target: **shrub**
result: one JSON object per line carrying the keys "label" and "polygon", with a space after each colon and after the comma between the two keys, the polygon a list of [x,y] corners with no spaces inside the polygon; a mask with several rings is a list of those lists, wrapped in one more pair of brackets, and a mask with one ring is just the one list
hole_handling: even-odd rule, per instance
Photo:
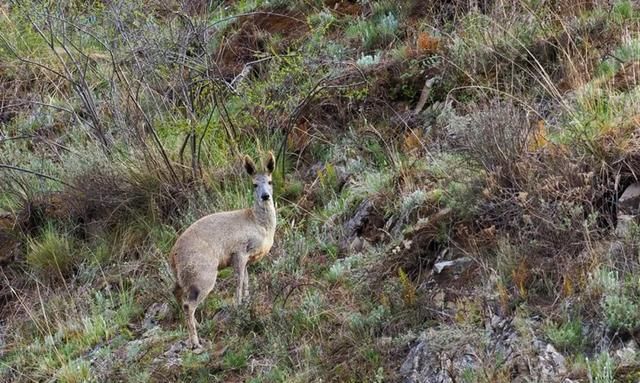
{"label": "shrub", "polygon": [[26,260],[28,265],[42,276],[55,278],[59,276],[63,278],[69,275],[73,270],[76,260],[73,242],[69,235],[58,230],[52,225],[48,225],[40,236],[29,240]]}
{"label": "shrub", "polygon": [[516,166],[525,153],[529,137],[531,133],[530,124],[523,109],[512,103],[496,99],[492,99],[486,103],[470,107],[472,111],[469,115],[468,123],[461,125],[461,134],[463,143],[471,157],[483,166],[487,171],[498,172],[508,177],[514,177],[519,175]]}
{"label": "shrub", "polygon": [[559,326],[552,325],[546,328],[546,335],[553,345],[564,351],[569,351],[576,352],[581,351],[585,344],[585,338],[583,332],[582,324],[580,320],[574,319],[563,323]]}
{"label": "shrub", "polygon": [[615,368],[613,358],[605,351],[601,352],[594,361],[589,361],[588,366],[588,377],[590,383],[611,383],[615,382],[614,377],[614,372]]}
{"label": "shrub", "polygon": [[630,297],[623,293],[606,294],[601,303],[607,326],[613,331],[631,332],[640,327],[640,305]]}
{"label": "shrub", "polygon": [[67,364],[63,365],[58,372],[57,377],[59,382],[66,383],[78,383],[91,381],[91,370],[89,362],[81,359],[76,359]]}
{"label": "shrub", "polygon": [[640,302],[635,293],[633,283],[624,280],[619,276],[617,272],[600,269],[595,275],[595,279],[592,284],[603,293],[600,304],[606,325],[612,331],[627,333],[632,332],[640,327]]}
{"label": "shrub", "polygon": [[362,46],[365,51],[370,51],[377,48],[380,48],[390,43],[396,38],[399,27],[399,22],[395,14],[389,11],[388,13],[379,15],[373,19],[363,20],[360,21],[347,30],[347,35],[353,38],[361,38]]}

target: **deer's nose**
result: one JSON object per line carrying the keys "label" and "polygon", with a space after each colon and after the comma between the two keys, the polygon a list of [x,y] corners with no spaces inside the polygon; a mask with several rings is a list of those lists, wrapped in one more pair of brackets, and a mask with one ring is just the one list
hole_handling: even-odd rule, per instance
{"label": "deer's nose", "polygon": [[268,201],[270,199],[270,195],[266,193],[265,193],[261,195],[261,199],[264,201]]}

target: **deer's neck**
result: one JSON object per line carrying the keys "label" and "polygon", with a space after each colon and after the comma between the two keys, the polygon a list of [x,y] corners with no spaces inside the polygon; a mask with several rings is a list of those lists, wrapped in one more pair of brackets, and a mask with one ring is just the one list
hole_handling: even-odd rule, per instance
{"label": "deer's neck", "polygon": [[267,230],[267,232],[272,234],[275,232],[276,222],[276,213],[274,204],[272,199],[267,202],[263,203],[256,201],[252,209],[256,222]]}

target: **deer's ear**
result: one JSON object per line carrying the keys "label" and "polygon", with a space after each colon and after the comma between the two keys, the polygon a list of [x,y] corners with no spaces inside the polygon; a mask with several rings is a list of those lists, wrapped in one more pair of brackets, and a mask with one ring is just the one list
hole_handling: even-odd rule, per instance
{"label": "deer's ear", "polygon": [[269,152],[267,158],[266,164],[266,168],[269,174],[273,173],[273,172],[275,168],[275,160],[274,156],[272,152]]}
{"label": "deer's ear", "polygon": [[253,161],[249,156],[245,155],[244,158],[244,166],[247,173],[251,176],[253,176],[254,175],[256,171],[256,167]]}

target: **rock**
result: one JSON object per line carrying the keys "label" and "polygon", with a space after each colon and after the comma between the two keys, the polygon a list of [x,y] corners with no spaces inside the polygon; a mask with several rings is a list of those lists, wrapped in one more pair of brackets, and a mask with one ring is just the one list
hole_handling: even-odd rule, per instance
{"label": "rock", "polygon": [[158,322],[164,319],[168,315],[169,311],[169,307],[167,303],[158,303],[156,302],[149,307],[145,313],[145,317],[143,321],[143,328],[148,330],[153,328],[158,325]]}
{"label": "rock", "polygon": [[432,301],[434,306],[441,309],[445,307],[445,300],[446,296],[444,291],[438,291],[437,293],[433,295]]}
{"label": "rock", "polygon": [[616,231],[616,235],[621,238],[629,236],[631,234],[631,230],[634,225],[637,221],[637,215],[618,214],[617,220]]}
{"label": "rock", "polygon": [[438,274],[442,272],[446,268],[451,268],[453,272],[457,274],[462,271],[464,271],[460,269],[463,268],[465,264],[469,263],[472,259],[468,257],[464,257],[458,259],[447,261],[438,262],[434,264],[434,271]]}
{"label": "rock", "polygon": [[438,353],[430,349],[428,340],[424,332],[418,340],[418,342],[410,351],[407,357],[400,368],[400,373],[403,378],[403,383],[420,383],[424,382],[443,383],[453,383],[453,380],[443,371],[442,371]]}
{"label": "rock", "polygon": [[607,253],[607,256],[611,259],[616,260],[614,259],[619,259],[624,256],[625,252],[624,244],[623,242],[619,240],[615,240],[610,243],[609,246]]}
{"label": "rock", "polygon": [[561,376],[566,375],[567,371],[565,359],[554,347],[552,344],[547,344],[543,351],[539,355],[539,366],[540,380],[546,382],[561,382]]}
{"label": "rock", "polygon": [[629,215],[638,214],[640,211],[640,183],[633,183],[627,187],[618,201],[618,208],[621,213]]}
{"label": "rock", "polygon": [[496,329],[496,330],[504,327],[504,322],[505,322],[501,317],[497,315],[493,315],[490,323],[492,329]]}
{"label": "rock", "polygon": [[154,360],[154,364],[164,363],[168,368],[175,367],[181,367],[182,363],[181,353],[190,348],[185,340],[180,340],[172,345],[169,350],[164,353],[164,359],[160,358],[156,358],[156,360]]}
{"label": "rock", "polygon": [[367,240],[360,237],[354,237],[352,240],[344,249],[347,252],[352,254],[356,253],[360,253],[367,248],[369,244]]}
{"label": "rock", "polygon": [[619,366],[632,366],[636,365],[636,361],[638,353],[638,349],[637,345],[632,338],[624,347],[620,349],[615,352],[616,357],[619,359]]}
{"label": "rock", "polygon": [[468,344],[461,344],[460,347],[452,347],[445,351],[430,342],[430,337],[434,335],[437,331],[429,331],[429,335],[422,333],[418,339],[418,343],[411,349],[407,357],[400,368],[403,383],[452,383],[456,381],[463,375],[464,371],[477,369],[475,354],[473,348]]}
{"label": "rock", "polygon": [[379,229],[383,227],[385,222],[384,217],[377,211],[374,201],[370,199],[365,199],[358,207],[353,217],[348,220],[343,226],[343,236],[340,242],[340,249],[347,252],[353,249],[364,248],[366,242],[358,242],[354,243],[354,239],[360,237],[368,242],[374,243],[381,239],[382,232]]}
{"label": "rock", "polygon": [[[501,371],[509,373],[512,382],[564,382],[568,371],[566,360],[553,346],[534,336],[523,338],[515,327],[512,318],[506,318],[496,315],[485,318],[484,334],[475,330],[468,331],[458,327],[450,327],[432,328],[421,334],[414,345],[410,350],[399,371],[402,383],[444,383],[464,381],[465,374],[469,371],[482,371],[486,363],[499,357],[501,361]],[[483,355],[482,359],[477,357]]]}
{"label": "rock", "polygon": [[344,230],[347,237],[352,237],[356,235],[360,234],[362,229],[368,221],[369,217],[373,213],[374,209],[374,205],[372,200],[366,199],[359,205],[353,217],[348,220],[344,225]]}

